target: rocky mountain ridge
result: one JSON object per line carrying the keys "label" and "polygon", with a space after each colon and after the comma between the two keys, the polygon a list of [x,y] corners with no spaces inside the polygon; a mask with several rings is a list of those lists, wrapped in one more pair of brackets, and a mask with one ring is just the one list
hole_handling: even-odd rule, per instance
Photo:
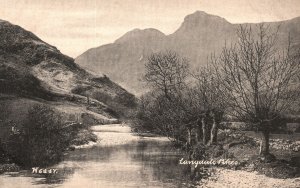
{"label": "rocky mountain ridge", "polygon": [[[209,56],[214,53],[218,56],[225,44],[234,44],[237,40],[236,31],[240,25],[238,24],[233,24],[218,16],[208,14],[202,11],[197,11],[185,17],[183,22],[179,28],[172,34],[166,35],[159,31],[151,28],[142,30],[136,29],[127,33],[119,39],[112,43],[88,50],[76,58],[75,62],[85,68],[99,73],[101,72],[109,76],[110,78],[136,94],[140,94],[144,92],[145,85],[140,81],[144,72],[144,65],[149,55],[154,52],[172,50],[189,59],[192,67],[200,66],[206,63]],[[274,32],[279,26],[277,47],[282,48],[287,46],[287,41],[290,34],[292,46],[299,47],[300,41],[300,17],[289,20],[265,23]],[[249,26],[253,28],[257,28],[258,24],[253,23],[249,24],[241,24]]]}

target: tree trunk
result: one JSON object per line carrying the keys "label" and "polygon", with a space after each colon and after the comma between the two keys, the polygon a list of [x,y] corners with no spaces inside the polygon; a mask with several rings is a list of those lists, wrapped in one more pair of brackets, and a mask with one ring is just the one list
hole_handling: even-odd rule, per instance
{"label": "tree trunk", "polygon": [[172,135],[174,139],[176,139],[175,130],[174,131],[174,126],[171,126]]}
{"label": "tree trunk", "polygon": [[269,131],[263,131],[262,134],[260,146],[260,153],[258,154],[262,155],[265,155],[269,154]]}
{"label": "tree trunk", "polygon": [[195,132],[195,139],[197,145],[199,142],[199,138],[198,127]]}
{"label": "tree trunk", "polygon": [[196,141],[198,145],[202,140],[201,136],[202,134],[202,132],[200,122],[199,123],[196,129]]}
{"label": "tree trunk", "polygon": [[218,125],[215,120],[215,117],[213,117],[213,124],[211,129],[210,144],[217,144],[217,137],[218,129]]}
{"label": "tree trunk", "polygon": [[205,118],[202,118],[201,122],[202,124],[202,131],[203,137],[202,139],[204,146],[207,142],[207,129],[205,121]]}
{"label": "tree trunk", "polygon": [[190,148],[191,144],[191,128],[188,128],[188,141],[187,139],[188,143],[188,147]]}

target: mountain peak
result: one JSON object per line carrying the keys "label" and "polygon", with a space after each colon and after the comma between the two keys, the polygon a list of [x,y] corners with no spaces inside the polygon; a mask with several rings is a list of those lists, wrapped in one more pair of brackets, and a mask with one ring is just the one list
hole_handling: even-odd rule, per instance
{"label": "mountain peak", "polygon": [[201,11],[197,11],[193,13],[189,15],[188,15],[184,18],[184,22],[201,22],[205,21],[208,22],[206,21],[213,22],[211,21],[218,22],[222,22],[227,23],[225,22],[230,23],[227,20],[219,16],[214,15],[206,13],[207,12]]}
{"label": "mountain peak", "polygon": [[211,15],[207,13],[204,11],[199,10],[195,11],[195,12],[188,15],[187,16],[193,15],[196,16],[206,16]]}
{"label": "mountain peak", "polygon": [[181,33],[189,34],[194,33],[203,34],[203,32],[210,31],[222,30],[233,25],[223,18],[215,15],[209,14],[203,11],[197,11],[193,13],[189,15],[188,15],[184,18],[184,22],[182,23],[180,27],[174,34]]}
{"label": "mountain peak", "polygon": [[134,40],[139,40],[143,38],[154,38],[165,37],[165,34],[158,30],[153,28],[141,29],[137,28],[130,31],[125,34],[120,38],[115,41],[116,43],[120,43],[129,41]]}

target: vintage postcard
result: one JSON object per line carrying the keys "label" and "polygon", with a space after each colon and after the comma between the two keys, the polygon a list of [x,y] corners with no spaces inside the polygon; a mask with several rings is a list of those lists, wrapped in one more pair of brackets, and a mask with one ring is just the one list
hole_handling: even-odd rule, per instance
{"label": "vintage postcard", "polygon": [[206,188],[300,188],[300,0],[42,0],[0,0],[0,188],[177,188],[201,187]]}

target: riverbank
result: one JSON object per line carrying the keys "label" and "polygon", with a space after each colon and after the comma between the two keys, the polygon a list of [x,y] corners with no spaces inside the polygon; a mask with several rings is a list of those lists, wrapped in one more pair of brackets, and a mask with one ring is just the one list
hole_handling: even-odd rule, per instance
{"label": "riverbank", "polygon": [[[69,152],[73,151],[74,149],[83,147],[86,145],[90,145],[97,142],[98,138],[93,132],[90,128],[90,126],[88,126],[81,124],[70,125],[71,128],[68,128],[68,132],[60,137],[58,137],[59,141],[64,141],[61,137],[66,137],[70,140],[64,140],[69,142],[65,147],[65,148],[60,151],[62,156],[67,154]],[[30,168],[30,166],[23,166],[18,163],[17,164],[18,159],[25,157],[21,155],[17,158],[10,154],[9,153],[7,148],[8,148],[10,143],[6,143],[6,144],[1,143],[0,148],[0,174],[2,174],[6,172],[16,172]],[[34,151],[37,152],[43,153],[45,149],[41,146],[40,147],[36,147]],[[50,137],[45,140],[50,140],[49,142],[51,141],[51,137]],[[47,141],[43,140],[42,141],[46,143]],[[39,167],[39,164],[34,165]]]}
{"label": "riverbank", "polygon": [[[53,167],[60,170],[65,169],[73,169],[74,174],[70,176],[64,175],[62,182],[60,177],[56,177],[60,181],[58,184],[65,188],[72,187],[86,186],[98,188],[104,185],[107,187],[121,187],[125,185],[132,187],[177,187],[181,184],[181,187],[187,187],[185,183],[190,183],[190,173],[188,165],[180,165],[179,161],[182,157],[177,154],[180,152],[171,147],[170,141],[165,137],[161,137],[141,136],[135,133],[131,132],[131,128],[127,125],[119,124],[113,124],[109,125],[104,125],[92,126],[90,129],[98,138],[96,142],[90,142],[73,151],[69,151],[65,158],[66,159]],[[245,188],[268,187],[282,187],[286,188],[299,187],[300,182],[300,178],[284,179],[278,179],[265,176],[255,171],[237,170],[213,167],[209,170],[212,172],[210,177],[203,179],[198,183],[198,187],[222,187],[226,188],[231,187]],[[27,182],[28,186],[33,182],[44,183],[41,187],[47,187],[46,183],[50,177],[43,177],[39,176],[33,178],[28,171],[29,175],[25,175],[19,172],[20,176],[19,178]],[[16,175],[12,177],[6,176],[0,176],[0,185],[15,185]],[[34,178],[40,178],[35,180]]]}
{"label": "riverbank", "polygon": [[[212,168],[213,174],[212,172],[212,176],[207,179],[204,179],[199,182],[200,186],[198,187],[225,187],[223,188],[234,187],[244,188],[253,187],[267,187],[265,188],[282,187],[286,188],[297,187],[300,183],[300,178],[280,179],[268,177],[255,171],[248,172],[246,169],[242,170],[233,170],[221,168]],[[97,145],[106,146],[115,146],[125,144],[133,141],[137,141],[143,139],[143,137],[140,137],[134,133],[132,133],[130,127],[126,125],[118,124],[112,124],[114,125],[109,125],[95,126],[91,128],[98,137]],[[166,142],[170,141],[165,137],[147,137],[147,139],[157,140]],[[115,132],[117,134],[112,134]]]}
{"label": "riverbank", "polygon": [[[32,186],[45,188],[50,187],[61,187],[65,188],[76,187],[88,187],[92,188],[107,187],[164,187],[168,188],[179,187],[186,187],[191,183],[190,179],[189,168],[185,165],[179,165],[178,160],[183,157],[179,150],[175,150],[167,138],[157,137],[137,136],[136,133],[132,133],[130,127],[126,125],[100,125],[91,127],[94,133],[99,136],[98,141],[91,147],[85,147],[68,152],[63,161],[55,165],[50,167],[58,170],[58,175],[46,176],[42,174],[33,174],[29,171],[23,171],[13,174],[7,173],[0,176],[0,185],[4,185],[4,187],[32,187]],[[65,170],[72,173],[64,174]]]}
{"label": "riverbank", "polygon": [[215,171],[213,175],[207,179],[203,179],[200,183],[202,185],[198,187],[205,188],[240,188],[294,188],[299,187],[300,183],[300,178],[286,179],[281,179],[271,178],[261,174],[259,174],[256,172],[249,172],[240,170],[236,170],[222,169],[218,168],[220,169],[215,169]]}

